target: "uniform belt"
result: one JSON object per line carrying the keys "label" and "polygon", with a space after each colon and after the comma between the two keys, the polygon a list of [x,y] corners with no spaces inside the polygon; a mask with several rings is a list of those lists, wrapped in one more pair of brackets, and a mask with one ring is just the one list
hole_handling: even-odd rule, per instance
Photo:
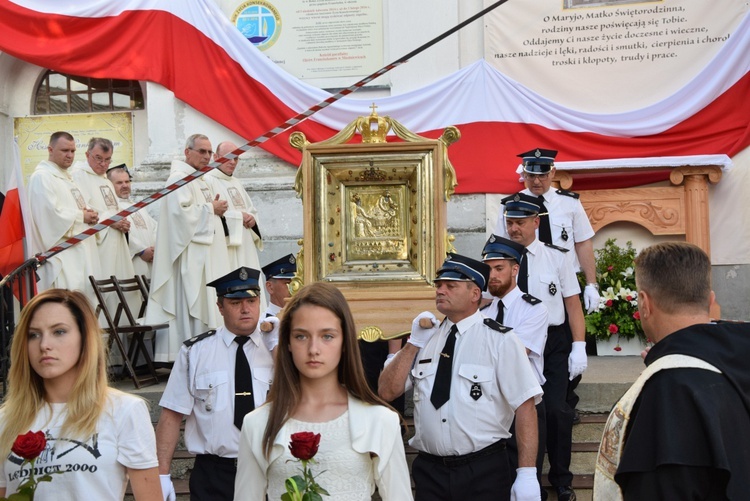
{"label": "uniform belt", "polygon": [[230,466],[237,467],[237,458],[233,458],[223,457],[217,455],[209,454],[196,454],[196,461],[203,461],[222,464],[226,466]]}
{"label": "uniform belt", "polygon": [[429,461],[447,466],[459,466],[467,464],[479,459],[490,455],[501,450],[506,450],[506,438],[499,441],[478,451],[463,455],[449,456],[439,456],[420,451],[418,453],[419,456]]}

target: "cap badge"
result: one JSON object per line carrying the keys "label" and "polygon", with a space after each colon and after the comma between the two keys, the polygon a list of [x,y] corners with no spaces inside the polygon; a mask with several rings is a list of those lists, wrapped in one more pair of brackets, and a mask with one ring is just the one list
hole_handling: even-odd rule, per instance
{"label": "cap badge", "polygon": [[289,262],[291,263],[289,264],[293,264],[297,261],[296,260],[294,256],[290,256]]}
{"label": "cap badge", "polygon": [[537,159],[538,158],[542,156],[540,149],[536,149],[535,153],[534,151],[534,155]]}
{"label": "cap badge", "polygon": [[240,280],[244,281],[248,279],[248,274],[247,272],[244,268],[240,270],[239,275]]}
{"label": "cap badge", "polygon": [[521,198],[519,194],[516,194],[514,198],[513,197],[513,201],[518,202],[522,199]]}

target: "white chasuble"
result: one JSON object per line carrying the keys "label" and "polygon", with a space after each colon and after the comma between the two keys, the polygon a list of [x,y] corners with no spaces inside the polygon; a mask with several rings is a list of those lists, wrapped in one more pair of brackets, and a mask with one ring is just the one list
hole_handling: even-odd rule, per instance
{"label": "white chasuble", "polygon": [[[72,179],[69,173],[52,162],[46,160],[39,163],[30,178],[28,186],[29,203],[31,215],[34,248],[32,250],[33,254],[46,251],[61,242],[88,229],[89,225],[83,222],[83,210],[87,206],[82,192]],[[99,264],[95,237],[90,237],[48,259],[38,270],[39,277],[38,290],[40,291],[55,287],[81,291],[85,293],[93,305],[97,304],[89,279],[89,275],[99,276]]]}
{"label": "white chasuble", "polygon": [[[157,334],[155,360],[161,362],[174,361],[182,342],[211,328],[221,325],[214,288],[208,288],[206,284],[230,271],[224,236],[220,219],[214,215],[212,202],[214,195],[202,176],[161,199],[149,300],[146,316],[146,323],[169,323],[168,335]],[[175,159],[166,185],[173,183],[196,171],[191,166]]]}

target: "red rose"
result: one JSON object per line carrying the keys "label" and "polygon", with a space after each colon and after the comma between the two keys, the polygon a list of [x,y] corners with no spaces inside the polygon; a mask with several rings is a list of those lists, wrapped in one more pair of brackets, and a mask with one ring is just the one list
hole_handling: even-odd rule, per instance
{"label": "red rose", "polygon": [[613,300],[610,299],[605,302],[606,307],[612,307],[613,305]]}
{"label": "red rose", "polygon": [[612,349],[614,349],[614,351],[618,351],[618,352],[622,350],[622,348],[618,345]]}
{"label": "red rose", "polygon": [[45,435],[42,431],[34,432],[30,431],[23,435],[19,435],[15,441],[11,449],[14,454],[26,460],[32,460],[36,459],[46,446],[46,440]]}
{"label": "red rose", "polygon": [[300,432],[292,434],[289,448],[293,456],[301,460],[309,460],[313,458],[318,451],[321,435],[310,432]]}
{"label": "red rose", "polygon": [[627,295],[626,298],[627,301],[632,301],[632,299],[633,299],[631,295]]}
{"label": "red rose", "polygon": [[615,324],[610,324],[608,329],[611,334],[616,334],[619,330],[618,326]]}
{"label": "red rose", "polygon": [[607,269],[608,271],[612,271],[613,270],[613,266],[611,265],[607,267]]}
{"label": "red rose", "polygon": [[641,312],[637,311],[633,313],[633,318],[637,320],[640,320],[640,313]]}

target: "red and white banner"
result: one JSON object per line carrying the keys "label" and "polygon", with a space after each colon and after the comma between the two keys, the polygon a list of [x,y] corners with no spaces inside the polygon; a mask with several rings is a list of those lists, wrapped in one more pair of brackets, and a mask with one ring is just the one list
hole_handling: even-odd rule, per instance
{"label": "red and white banner", "polygon": [[0,275],[5,276],[22,264],[26,260],[25,243],[26,234],[30,236],[29,227],[26,195],[22,179],[20,157],[17,144],[14,142],[13,153],[13,163],[11,168],[5,170],[5,178],[1,188],[5,197],[0,214],[0,267]]}
{"label": "red and white banner", "polygon": [[[459,193],[506,193],[518,190],[515,154],[538,146],[559,149],[558,161],[711,154],[733,155],[750,144],[750,99],[750,20],[746,14],[720,49],[695,77],[670,95],[649,106],[606,114],[578,111],[554,102],[507,76],[482,60],[422,89],[393,97],[376,99],[379,114],[392,116],[410,129],[429,137],[437,137],[445,126],[457,125],[463,138],[448,151],[458,173]],[[63,72],[91,77],[148,80],[172,89],[176,97],[245,138],[252,139],[329,96],[326,92],[302,83],[274,65],[240,34],[212,0],[122,0],[117,2],[85,1],[0,0],[0,49],[25,61]],[[361,100],[343,99],[297,126],[312,142],[326,139],[368,109]],[[299,164],[300,154],[288,144],[289,131],[263,144],[263,148],[292,163]],[[665,173],[631,180],[615,177],[596,180],[596,187],[633,185],[665,178]],[[493,15],[502,17],[503,5]],[[577,188],[587,188],[577,181]]]}

